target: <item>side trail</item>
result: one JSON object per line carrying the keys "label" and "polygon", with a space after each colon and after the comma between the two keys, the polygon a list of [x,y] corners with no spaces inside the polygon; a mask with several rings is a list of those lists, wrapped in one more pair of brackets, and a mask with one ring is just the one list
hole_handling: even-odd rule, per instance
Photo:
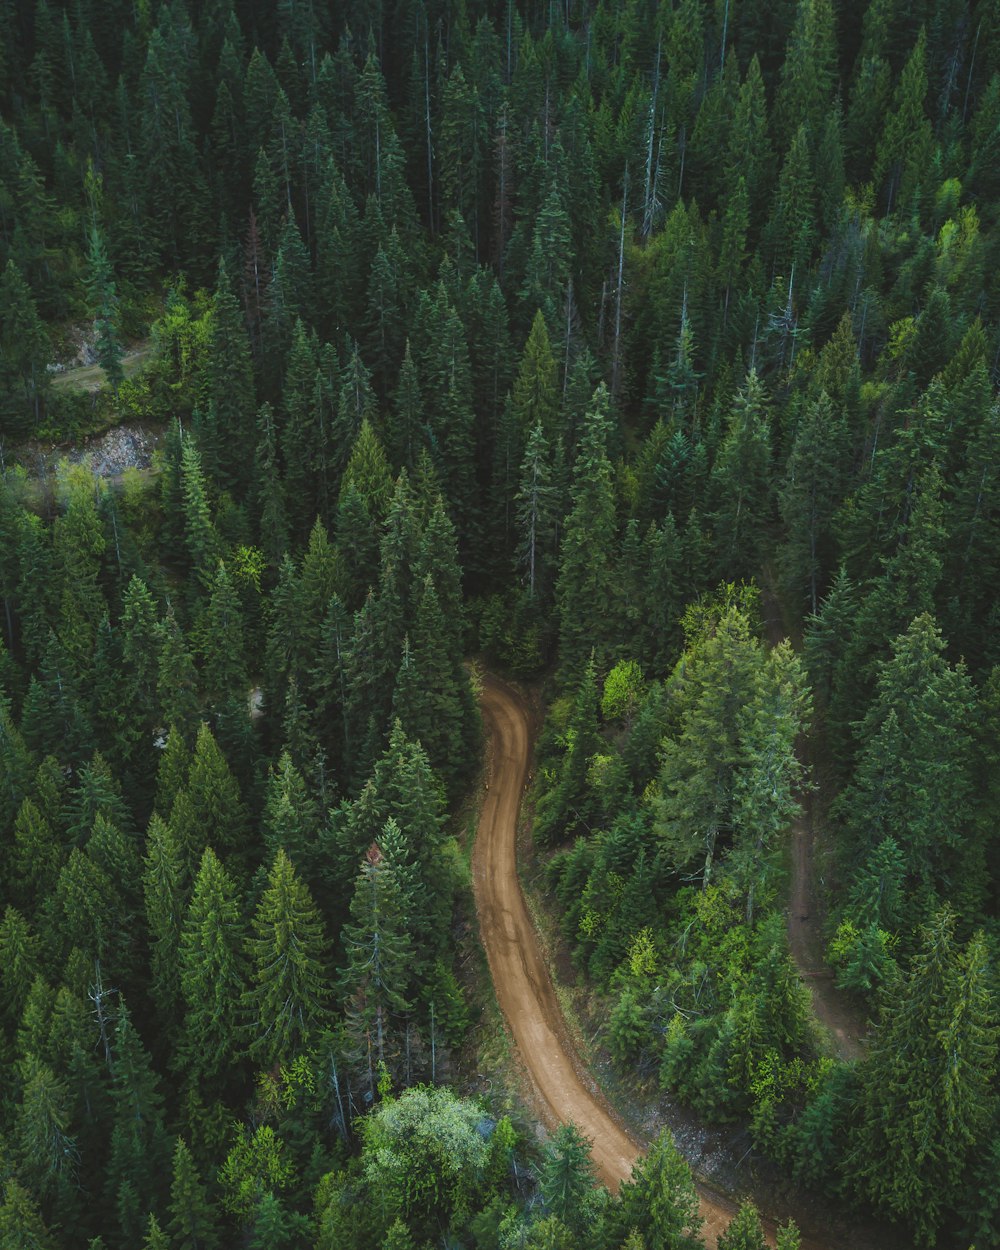
{"label": "side trail", "polygon": [[[853,1063],[864,1055],[864,1021],[845,993],[836,987],[831,969],[825,961],[822,935],[823,901],[819,887],[817,855],[821,830],[816,819],[822,808],[814,791],[801,796],[802,810],[792,823],[788,925],[789,948],[800,976],[810,990],[813,1015],[828,1036],[834,1056]],[[769,645],[773,647],[789,638],[782,624],[780,606],[765,574],[762,604],[765,615],[765,628]],[[791,639],[796,650],[801,650],[797,639]]]}
{"label": "side trail", "polygon": [[[565,1122],[573,1122],[592,1143],[592,1154],[599,1179],[614,1191],[629,1176],[633,1165],[646,1146],[621,1125],[602,1094],[584,1079],[585,1068],[570,1037],[517,876],[517,823],[528,771],[531,742],[529,710],[519,694],[498,679],[485,674],[482,697],[483,720],[489,743],[488,781],[473,853],[473,885],[481,933],[497,998],[524,1069],[530,1078],[539,1115],[550,1130]],[[734,1203],[700,1183],[698,1188],[705,1241],[712,1250],[737,1209]],[[834,1250],[829,1246],[802,1238],[802,1250]],[[768,1220],[766,1227],[773,1244],[774,1227]]]}

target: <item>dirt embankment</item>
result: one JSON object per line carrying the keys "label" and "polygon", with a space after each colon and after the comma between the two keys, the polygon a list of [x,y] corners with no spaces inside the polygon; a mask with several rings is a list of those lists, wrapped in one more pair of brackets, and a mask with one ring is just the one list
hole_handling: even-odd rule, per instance
{"label": "dirt embankment", "polygon": [[[473,882],[480,927],[496,995],[532,1089],[538,1113],[550,1129],[572,1120],[593,1143],[592,1153],[600,1179],[613,1190],[630,1175],[633,1164],[646,1147],[621,1124],[586,1073],[569,1036],[546,963],[522,893],[517,871],[517,821],[527,776],[531,743],[527,705],[514,690],[489,675],[484,678],[482,708],[492,753],[473,857]],[[705,1242],[713,1248],[735,1211],[734,1203],[700,1184],[699,1192]],[[802,1239],[803,1250],[832,1250],[819,1242]]]}
{"label": "dirt embankment", "polygon": [[22,465],[30,479],[42,481],[52,476],[62,462],[85,465],[96,476],[113,482],[121,478],[127,469],[150,470],[153,454],[163,437],[163,427],[143,422],[131,422],[113,426],[100,433],[84,438],[80,443],[66,444],[45,443],[35,440],[14,447],[4,459]]}

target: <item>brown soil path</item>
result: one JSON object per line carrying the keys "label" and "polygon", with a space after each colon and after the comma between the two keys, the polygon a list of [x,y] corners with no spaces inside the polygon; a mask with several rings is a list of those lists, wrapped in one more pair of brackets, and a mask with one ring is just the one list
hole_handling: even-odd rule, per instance
{"label": "brown soil path", "polygon": [[[593,1143],[592,1153],[600,1179],[613,1190],[630,1175],[633,1163],[646,1147],[623,1128],[600,1093],[584,1079],[583,1068],[566,1028],[562,1013],[519,883],[516,860],[518,815],[527,777],[531,740],[528,707],[515,690],[486,674],[482,694],[482,709],[491,751],[485,794],[473,856],[473,884],[480,927],[497,998],[522,1062],[532,1082],[540,1115],[550,1129],[572,1120]],[[735,1211],[733,1202],[699,1185],[703,1232],[708,1246],[713,1248]],[[817,1243],[802,1239],[802,1250],[823,1250]]]}
{"label": "brown soil path", "polygon": [[[823,900],[818,881],[817,847],[819,831],[817,818],[820,805],[814,792],[801,796],[802,810],[791,826],[791,873],[788,920],[788,937],[790,950],[801,977],[810,990],[814,1015],[827,1034],[835,1056],[850,1063],[864,1055],[864,1020],[846,994],[835,986],[831,969],[825,962],[823,944]],[[770,646],[776,646],[787,638],[777,597],[765,581],[762,599],[765,628]],[[797,650],[801,650],[800,639],[792,639]]]}

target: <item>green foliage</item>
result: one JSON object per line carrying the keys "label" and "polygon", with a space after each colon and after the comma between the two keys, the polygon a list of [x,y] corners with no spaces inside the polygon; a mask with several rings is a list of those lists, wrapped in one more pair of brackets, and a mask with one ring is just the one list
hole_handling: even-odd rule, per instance
{"label": "green foliage", "polygon": [[395,1099],[385,1100],[364,1123],[364,1176],[366,1186],[383,1211],[383,1226],[388,1228],[398,1216],[419,1236],[428,1237],[461,1225],[484,1195],[482,1189],[489,1157],[489,1146],[482,1132],[483,1114],[474,1104],[462,1101],[445,1088],[414,1087]]}
{"label": "green foliage", "polygon": [[252,920],[252,935],[245,944],[252,972],[241,1000],[248,1051],[254,1061],[265,1068],[278,1059],[288,1060],[309,1049],[329,1020],[329,987],[326,970],[327,946],[322,920],[308,891],[284,851],[279,848],[269,873],[266,886]]}
{"label": "green foliage", "polygon": [[[474,651],[535,682],[548,709],[533,789],[536,844],[562,845],[545,869],[578,970],[609,995],[609,1045],[642,1084],[661,1083],[710,1119],[738,1121],[790,1177],[909,1222],[918,1236],[996,1237],[995,988],[976,929],[992,933],[999,893],[1000,427],[996,402],[1000,64],[991,6],[799,3],[422,6],[59,4],[27,0],[0,10],[0,1056],[11,1076],[0,1104],[0,1242],[128,1248],[220,1242],[356,1250],[432,1242],[635,1250],[675,1236],[668,1190],[688,1194],[679,1161],[659,1142],[620,1204],[581,1185],[527,1210],[513,1130],[501,1119],[458,1179],[440,1142],[383,1199],[360,1124],[401,1105],[415,1080],[447,1080],[471,1021],[462,852],[448,834],[481,754],[475,694],[463,661]],[[829,960],[861,1008],[895,1003],[853,1068],[814,1057],[807,998],[787,954],[784,893],[790,834],[808,781],[807,759],[823,783],[810,831],[829,891]],[[752,592],[702,598],[720,576],[776,587],[766,627],[803,627],[817,716],[791,646],[764,647]],[[153,463],[119,473],[118,452],[142,445]],[[758,1238],[744,1212],[731,1238]],[[917,927],[931,919],[937,965]]]}

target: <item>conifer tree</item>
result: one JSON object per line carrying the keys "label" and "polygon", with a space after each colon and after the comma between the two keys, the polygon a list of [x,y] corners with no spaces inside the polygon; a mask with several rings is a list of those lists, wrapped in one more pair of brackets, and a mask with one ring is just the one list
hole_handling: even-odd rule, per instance
{"label": "conifer tree", "polygon": [[221,551],[219,539],[212,521],[206,481],[202,468],[201,457],[192,437],[188,435],[183,442],[181,452],[181,471],[186,545],[191,566],[201,587],[207,592],[211,589]]}
{"label": "conifer tree", "polygon": [[0,279],[0,409],[6,430],[25,435],[41,423],[48,389],[48,376],[45,369],[49,354],[48,338],[30,290],[13,259],[9,259]]}
{"label": "conifer tree", "polygon": [[702,1243],[699,1233],[701,1222],[697,1196],[689,1166],[677,1148],[669,1130],[663,1130],[651,1147],[647,1155],[634,1164],[630,1180],[623,1182],[620,1192],[621,1219],[624,1226],[637,1230],[647,1250],[696,1250]]}
{"label": "conifer tree", "polygon": [[159,1206],[168,1172],[169,1148],[163,1122],[160,1082],[151,1064],[149,1055],[133,1023],[124,999],[119,998],[111,1053],[114,1114],[110,1152],[105,1181],[107,1197],[117,1213],[117,1222],[122,1240],[133,1245],[137,1242],[149,1211]]}
{"label": "conifer tree", "polygon": [[588,1199],[593,1193],[594,1167],[590,1151],[590,1143],[573,1123],[559,1125],[546,1147],[540,1181],[540,1187],[546,1209],[574,1233],[582,1235],[590,1220]]}
{"label": "conifer tree", "polygon": [[833,569],[834,561],[831,539],[832,518],[842,492],[843,462],[847,445],[847,430],[841,414],[824,391],[806,410],[800,422],[788,461],[785,479],[779,495],[780,509],[788,537],[783,559],[787,577],[805,601],[814,616],[818,610],[820,598]]}
{"label": "conifer tree", "polygon": [[944,657],[944,643],[933,619],[927,614],[916,617],[907,632],[894,641],[892,658],[879,665],[876,696],[860,728],[861,750],[853,783],[844,793],[840,807],[858,848],[890,836],[903,849],[911,882],[921,892],[949,881],[953,892],[979,889],[963,864],[963,840],[971,834],[973,743],[970,726],[975,704],[972,687],[963,666],[951,666]]}
{"label": "conifer tree", "polygon": [[70,1098],[66,1084],[59,1080],[51,1068],[36,1056],[28,1054],[24,1059],[23,1089],[16,1119],[17,1132],[16,1147],[20,1165],[19,1173],[32,1187],[32,1192],[48,1200],[50,1207],[65,1219],[80,1214],[72,1201],[72,1192],[77,1184],[79,1153],[73,1136],[67,1131],[70,1126]]}
{"label": "conifer tree", "polygon": [[[248,821],[248,815],[240,794],[239,786],[209,727],[203,722],[199,728],[188,776],[187,794],[194,825],[186,839],[183,831],[175,827],[173,832],[190,846],[211,845],[221,855],[245,855],[245,837]],[[175,824],[172,812],[171,823]]]}
{"label": "conifer tree", "polygon": [[41,1218],[36,1201],[19,1180],[12,1176],[5,1181],[2,1204],[0,1204],[0,1243],[8,1244],[12,1247],[30,1247],[34,1250],[57,1250],[58,1243]]}
{"label": "conifer tree", "polygon": [[29,990],[40,967],[38,943],[26,918],[15,908],[8,903],[0,923],[0,984],[3,988],[2,1011],[6,1025],[11,1030],[20,1020]]}
{"label": "conifer tree", "polygon": [[559,401],[557,385],[557,371],[545,320],[540,311],[535,314],[522,357],[519,371],[514,383],[512,395],[514,414],[523,439],[527,439],[530,432],[540,424],[546,438],[552,441],[558,433]]}
{"label": "conifer tree", "polygon": [[727,577],[737,577],[745,570],[755,568],[763,541],[762,531],[766,531],[771,518],[771,451],[769,426],[765,391],[755,371],[751,370],[731,409],[728,429],[712,471],[712,488],[716,502],[713,518],[720,573]]}
{"label": "conifer tree", "polygon": [[177,1053],[186,1071],[196,1080],[210,1084],[223,1078],[237,1049],[240,998],[246,987],[243,947],[245,936],[237,888],[210,846],[204,852],[188,906],[181,922],[177,950],[176,976],[186,1010]]}
{"label": "conifer tree", "polygon": [[179,847],[170,826],[154,811],[147,831],[142,880],[146,920],[150,938],[150,957],[152,977],[158,1011],[162,1020],[171,1021],[179,1000],[178,956],[182,914],[189,887],[189,882]]}
{"label": "conifer tree", "polygon": [[285,851],[279,850],[268,875],[267,885],[254,915],[251,935],[246,944],[251,967],[249,983],[241,999],[244,1023],[243,1029],[251,1059],[260,1066],[267,1067],[277,1060],[290,1060],[309,1049],[329,1022],[327,975],[327,943],[321,918],[306,887],[299,879]]}
{"label": "conifer tree", "polygon": [[124,378],[122,361],[124,353],[120,339],[119,304],[115,281],[103,238],[96,227],[91,231],[88,262],[88,292],[95,321],[96,337],[95,348],[98,361],[110,386],[116,394]]}
{"label": "conifer tree", "polygon": [[766,1250],[767,1245],[757,1208],[751,1200],[745,1200],[740,1206],[739,1211],[719,1238],[719,1250]]}
{"label": "conifer tree", "polygon": [[607,622],[612,621],[615,598],[614,552],[617,526],[611,467],[607,453],[608,425],[608,395],[603,383],[594,393],[575,466],[570,508],[560,550],[560,564],[556,592],[560,631],[560,669],[565,675],[580,671],[592,647],[596,648],[598,659],[603,662],[613,640],[607,636]]}
{"label": "conifer tree", "polygon": [[169,1226],[173,1244],[176,1250],[213,1250],[219,1243],[214,1212],[198,1172],[198,1168],[183,1137],[177,1137],[173,1155]]}
{"label": "conifer tree", "polygon": [[889,1218],[907,1223],[922,1244],[933,1244],[974,1150],[993,1112],[992,1083],[996,1075],[997,1025],[990,1003],[987,959],[982,935],[975,935],[963,950],[955,940],[955,914],[942,909],[924,929],[921,946],[904,983],[889,991],[862,1075],[858,1117],[852,1134],[846,1170],[864,1194]]}
{"label": "conifer tree", "polygon": [[548,446],[540,421],[530,431],[521,472],[516,515],[520,539],[518,554],[518,564],[527,578],[529,598],[534,599],[538,595],[544,598],[550,582],[554,540],[557,520],[555,513],[556,502]]}
{"label": "conifer tree", "polygon": [[274,857],[281,848],[300,872],[311,877],[316,854],[316,842],[319,823],[319,810],[290,754],[285,750],[269,773],[264,810],[264,836],[269,854]]}
{"label": "conifer tree", "polygon": [[407,992],[411,976],[409,965],[412,955],[408,931],[409,919],[403,912],[396,869],[384,856],[377,842],[373,842],[363,860],[350,905],[350,921],[345,927],[342,938],[348,960],[341,979],[341,988],[348,1014],[348,1029],[354,1038],[361,1068],[365,1072],[370,1094],[374,1094],[377,1065],[386,1063],[391,1052],[395,1021],[410,1010]]}

